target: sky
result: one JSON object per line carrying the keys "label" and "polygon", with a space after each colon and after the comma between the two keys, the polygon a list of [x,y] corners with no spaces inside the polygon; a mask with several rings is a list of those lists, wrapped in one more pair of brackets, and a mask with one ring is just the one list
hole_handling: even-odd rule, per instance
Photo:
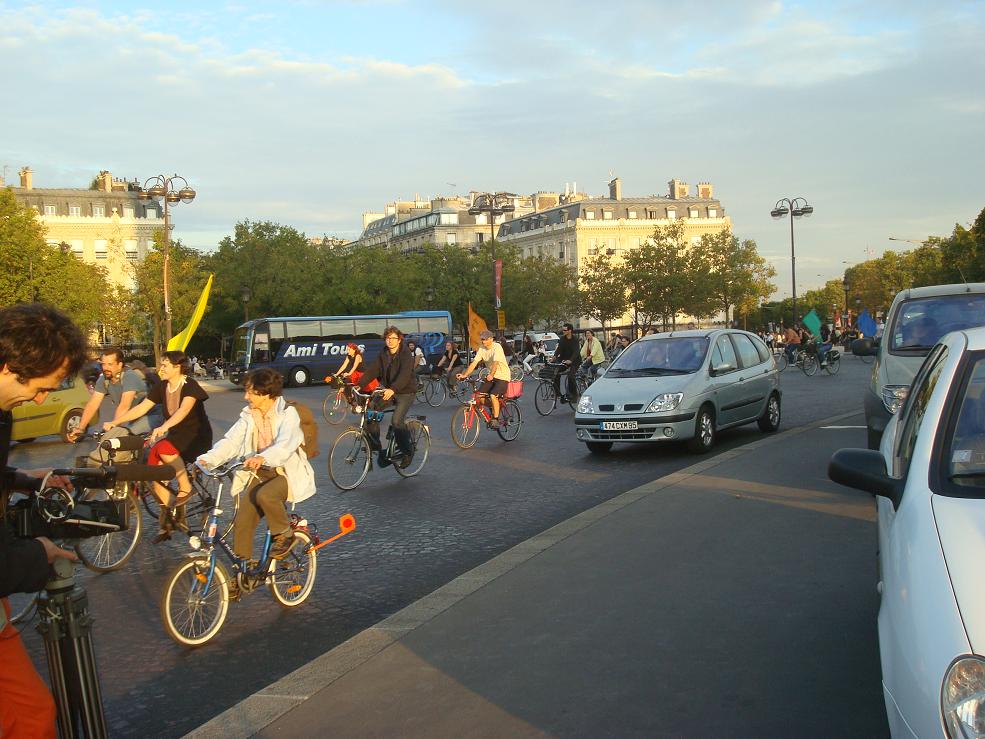
{"label": "sky", "polygon": [[624,196],[666,195],[669,179],[712,183],[739,239],[752,239],[777,272],[777,299],[791,294],[790,220],[773,221],[769,213],[780,198],[804,197],[815,215],[794,221],[798,294],[841,276],[847,265],[915,245],[889,238],[920,240],[970,224],[985,205],[985,2],[788,2],[707,0],[693,5],[657,0],[465,3],[388,0],[282,0],[277,3],[126,2],[0,2],[1,163],[7,183],[16,185],[19,167],[32,167],[35,187],[85,187],[100,169],[131,180],[178,173],[198,192],[197,199],[174,209],[175,236],[191,246],[210,250],[242,220],[271,220],[316,236],[358,237],[363,211],[378,211],[394,200],[489,191],[563,191],[566,182],[591,195],[604,196],[613,175],[622,178]]}

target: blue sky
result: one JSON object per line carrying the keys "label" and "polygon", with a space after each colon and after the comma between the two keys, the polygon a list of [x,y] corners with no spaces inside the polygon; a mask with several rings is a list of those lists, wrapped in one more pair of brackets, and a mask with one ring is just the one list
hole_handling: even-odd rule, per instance
{"label": "blue sky", "polygon": [[363,211],[380,209],[388,201],[487,190],[562,190],[567,181],[596,196],[604,194],[611,173],[622,178],[625,195],[665,194],[671,178],[712,182],[740,238],[752,238],[777,269],[778,297],[791,292],[789,223],[771,221],[769,210],[780,197],[805,196],[815,208],[815,217],[796,222],[798,292],[840,274],[847,264],[907,245],[887,239],[949,234],[956,223],[969,224],[985,205],[985,52],[985,2],[864,2],[796,3],[710,1],[697,5],[651,1],[480,4],[359,0],[264,3],[169,3],[161,8],[112,2],[26,4],[0,1],[0,64],[4,70],[4,114],[0,120],[0,164],[13,184],[20,166],[31,165],[37,187],[85,186],[101,168],[131,179],[178,171],[198,190],[199,198],[175,210],[175,234],[191,245],[209,249],[242,219],[275,220],[314,235],[357,236]]}

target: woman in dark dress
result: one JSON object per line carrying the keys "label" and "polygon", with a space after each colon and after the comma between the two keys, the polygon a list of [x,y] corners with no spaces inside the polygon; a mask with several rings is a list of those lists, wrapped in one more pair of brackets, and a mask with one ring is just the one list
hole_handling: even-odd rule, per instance
{"label": "woman in dark dress", "polygon": [[149,441],[153,443],[148,456],[148,464],[168,464],[175,468],[179,492],[174,501],[170,501],[170,491],[162,483],[152,483],[155,494],[161,503],[160,530],[156,543],[170,538],[172,517],[169,510],[183,505],[191,493],[191,485],[185,467],[185,459],[194,460],[212,447],[212,429],[203,404],[209,395],[189,374],[189,363],[185,353],[178,351],[164,352],[158,372],[162,382],[149,391],[146,399],[119,418],[104,424],[104,431],[143,416],[158,403],[162,406],[164,422],[150,433]]}

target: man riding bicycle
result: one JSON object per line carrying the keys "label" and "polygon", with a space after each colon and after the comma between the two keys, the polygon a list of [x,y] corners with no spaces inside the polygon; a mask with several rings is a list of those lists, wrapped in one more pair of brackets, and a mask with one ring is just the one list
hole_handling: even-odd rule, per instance
{"label": "man riding bicycle", "polygon": [[475,369],[480,361],[489,369],[489,374],[485,381],[477,388],[477,392],[485,394],[490,398],[493,418],[490,424],[494,429],[500,426],[500,417],[501,397],[506,393],[510,379],[510,372],[502,345],[494,340],[494,335],[490,330],[485,330],[480,333],[481,346],[477,351],[474,359],[465,371],[457,375],[458,379],[463,379],[471,374]]}
{"label": "man riding bicycle", "polygon": [[[555,362],[560,362],[566,365],[567,383],[568,394],[576,400],[578,394],[576,380],[576,374],[580,364],[579,353],[579,343],[573,332],[574,328],[572,324],[566,323],[563,328],[562,336],[559,340],[557,349],[554,358]],[[568,397],[561,393],[560,384],[560,373],[555,381],[555,391],[562,402],[568,402]]]}
{"label": "man riding bicycle", "polygon": [[[373,380],[378,380],[382,389],[382,404],[393,402],[395,406],[391,423],[397,448],[397,457],[390,460],[380,440],[379,421],[367,421],[366,426],[373,448],[379,451],[378,460],[379,467],[386,467],[392,462],[404,467],[410,464],[413,454],[412,438],[405,421],[408,412],[415,399],[417,387],[414,369],[415,360],[403,342],[403,333],[393,325],[383,331],[385,347],[371,363],[364,365],[365,371],[358,384],[365,391]],[[373,401],[381,407],[378,401]]]}

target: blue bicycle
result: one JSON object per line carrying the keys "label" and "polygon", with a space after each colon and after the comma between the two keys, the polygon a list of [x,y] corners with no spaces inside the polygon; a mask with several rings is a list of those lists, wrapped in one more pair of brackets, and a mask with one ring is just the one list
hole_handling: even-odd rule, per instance
{"label": "blue bicycle", "polygon": [[189,542],[194,551],[173,572],[166,582],[161,602],[161,615],[168,635],[179,644],[190,647],[202,646],[218,633],[225,621],[230,601],[230,573],[217,556],[222,551],[242,596],[267,583],[275,600],[288,609],[300,606],[309,596],[315,583],[318,549],[355,530],[355,518],[349,513],[339,518],[340,533],[324,541],[320,541],[316,527],[293,513],[290,520],[296,543],[289,553],[279,560],[269,557],[273,538],[268,529],[264,540],[259,561],[252,562],[238,558],[226,541],[230,528],[219,528],[223,491],[235,473],[243,467],[243,460],[237,460],[210,470],[196,463],[199,473],[217,483],[214,504],[201,535],[191,536]]}

